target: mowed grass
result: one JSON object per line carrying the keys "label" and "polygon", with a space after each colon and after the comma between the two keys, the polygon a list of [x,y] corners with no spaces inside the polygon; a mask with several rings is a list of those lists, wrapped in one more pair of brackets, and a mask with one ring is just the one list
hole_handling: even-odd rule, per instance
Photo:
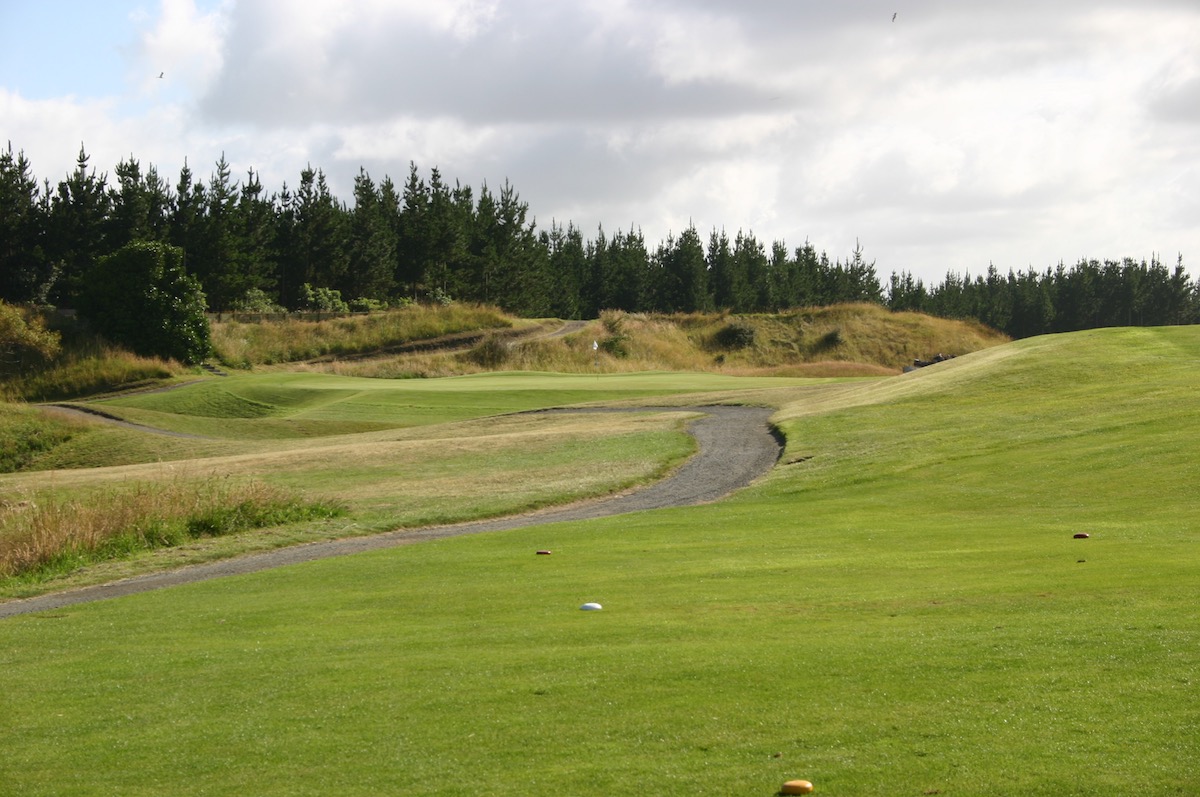
{"label": "mowed grass", "polygon": [[[0,729],[6,730],[0,789],[22,794],[773,794],[787,778],[807,777],[823,795],[1091,795],[1119,791],[1156,795],[1200,793],[1200,621],[1194,601],[1200,574],[1198,474],[1200,328],[1101,331],[1021,341],[893,379],[792,389],[777,416],[789,440],[785,462],[755,487],[715,505],[440,541],[0,621]],[[584,601],[601,601],[602,612],[579,612]]]}
{"label": "mowed grass", "polygon": [[177,432],[239,439],[312,437],[436,424],[553,407],[635,398],[648,398],[721,390],[799,385],[800,379],[745,378],[703,373],[653,373],[581,375],[526,372],[505,372],[421,380],[396,380],[338,376],[321,373],[268,373],[207,380],[178,390],[133,395],[95,402],[95,406],[127,420]]}

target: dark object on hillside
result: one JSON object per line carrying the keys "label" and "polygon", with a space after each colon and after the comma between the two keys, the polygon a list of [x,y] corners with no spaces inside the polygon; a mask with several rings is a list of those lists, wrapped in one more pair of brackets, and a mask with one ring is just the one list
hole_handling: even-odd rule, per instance
{"label": "dark object on hillside", "polygon": [[1073,536],[1074,539],[1086,539],[1090,538],[1090,534],[1080,532],[1082,533],[1075,533]]}
{"label": "dark object on hillside", "polygon": [[550,555],[553,553],[549,550],[538,550],[537,552],[536,550],[536,555]]}
{"label": "dark object on hillside", "polygon": [[715,333],[714,341],[718,347],[725,349],[741,349],[748,348],[754,345],[756,334],[755,328],[745,320],[737,319],[728,323]]}
{"label": "dark object on hillside", "polygon": [[940,353],[930,360],[914,359],[913,364],[914,368],[921,368],[951,359],[953,359],[955,355],[944,355]]}

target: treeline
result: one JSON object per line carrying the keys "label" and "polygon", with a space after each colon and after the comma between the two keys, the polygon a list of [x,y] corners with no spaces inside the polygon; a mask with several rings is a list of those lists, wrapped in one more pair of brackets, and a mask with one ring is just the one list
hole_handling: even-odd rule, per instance
{"label": "treeline", "polygon": [[223,156],[206,182],[184,165],[173,188],[153,165],[145,169],[132,157],[117,164],[113,180],[89,167],[89,157],[81,147],[74,171],[55,186],[38,182],[26,157],[9,146],[0,159],[0,299],[73,307],[99,261],[134,241],[164,242],[183,249],[186,271],[200,281],[210,310],[263,309],[263,302],[290,310],[310,308],[333,295],[368,308],[402,301],[450,298],[494,304],[519,315],[573,318],[596,317],[601,309],[674,312],[727,308],[740,312],[846,301],[883,301],[875,270],[857,250],[847,263],[833,262],[809,244],[790,252],[781,242],[769,250],[749,234],[711,233],[706,247],[693,227],[650,249],[638,228],[607,234],[602,228],[589,240],[570,222],[539,230],[514,188],[507,183],[498,191],[447,183],[435,167],[426,181],[413,164],[402,187],[387,177],[377,183],[363,169],[355,179],[351,205],[333,196],[321,169],[305,168],[296,185],[268,194],[254,170],[236,182]]}
{"label": "treeline", "polygon": [[23,152],[14,154],[11,143],[0,154],[0,300],[76,307],[100,261],[134,242],[166,243],[183,250],[183,270],[200,282],[209,311],[328,309],[342,301],[361,309],[412,301],[454,299],[494,304],[518,315],[592,319],[602,310],[685,312],[725,309],[741,313],[848,302],[871,302],[948,317],[975,318],[1015,337],[1100,326],[1200,322],[1200,292],[1181,262],[1171,271],[1157,261],[1083,261],[1071,268],[1001,274],[994,268],[977,278],[948,274],[944,282],[928,287],[908,273],[892,274],[886,290],[859,246],[844,260],[832,260],[809,243],[791,250],[781,241],[767,246],[750,233],[713,230],[705,240],[694,227],[649,246],[638,228],[586,237],[571,221],[539,229],[517,192],[506,182],[499,191],[448,183],[435,167],[426,180],[412,164],[403,186],[386,176],[378,182],[360,168],[349,204],[332,195],[322,170],[306,167],[295,184],[270,194],[253,170],[236,181],[223,155],[207,180],[199,179],[185,163],[173,185],[151,165],[144,169],[132,156],[116,165],[112,179],[89,166],[89,157],[81,147],[74,170],[56,185],[36,179]]}
{"label": "treeline", "polygon": [[894,310],[909,310],[951,318],[974,318],[1015,338],[1103,327],[1176,325],[1200,323],[1200,285],[1191,279],[1180,255],[1174,267],[1169,269],[1156,257],[1147,262],[1130,258],[1102,261],[1083,259],[1070,268],[1061,263],[1054,269],[1000,273],[994,266],[975,278],[950,273],[941,284],[928,288],[909,273],[891,275],[887,305]]}

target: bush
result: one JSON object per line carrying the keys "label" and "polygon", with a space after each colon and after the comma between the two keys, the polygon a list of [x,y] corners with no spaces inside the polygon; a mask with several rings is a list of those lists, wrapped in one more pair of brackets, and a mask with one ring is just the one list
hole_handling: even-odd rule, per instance
{"label": "bush", "polygon": [[351,312],[376,312],[388,309],[388,302],[366,297],[361,297],[348,301],[348,307]]}
{"label": "bush", "polygon": [[306,283],[301,286],[300,299],[302,308],[310,311],[334,313],[345,313],[349,311],[349,306],[343,299],[340,291],[331,288],[319,287],[314,288],[311,284]]}
{"label": "bush", "polygon": [[265,314],[276,314],[285,313],[286,309],[275,303],[267,293],[258,288],[250,288],[242,298],[232,303],[232,309],[236,312],[258,313]]}
{"label": "bush", "polygon": [[205,296],[198,281],[183,270],[183,249],[158,242],[134,241],[102,260],[90,271],[79,299],[79,313],[98,334],[143,356],[159,356],[190,364],[201,361],[209,355],[211,347]]}
{"label": "bush", "polygon": [[607,334],[598,344],[600,348],[613,357],[624,358],[628,356],[629,352],[628,344],[630,339],[625,329],[626,315],[620,311],[606,310],[601,312],[600,319],[603,327]]}
{"label": "bush", "polygon": [[728,349],[741,349],[754,346],[756,332],[754,326],[744,320],[738,319],[730,322],[717,331],[714,336],[714,342],[719,348]]}
{"label": "bush", "polygon": [[819,350],[825,350],[835,348],[845,342],[840,328],[835,327],[821,336],[817,343],[816,348]]}
{"label": "bush", "polygon": [[484,368],[494,369],[500,366],[508,359],[510,351],[505,341],[494,335],[488,335],[477,345],[470,350],[466,355],[469,360]]}
{"label": "bush", "polygon": [[46,329],[41,319],[35,316],[27,319],[20,310],[0,300],[0,375],[22,373],[30,367],[51,360],[57,356],[61,349],[61,337],[58,333]]}

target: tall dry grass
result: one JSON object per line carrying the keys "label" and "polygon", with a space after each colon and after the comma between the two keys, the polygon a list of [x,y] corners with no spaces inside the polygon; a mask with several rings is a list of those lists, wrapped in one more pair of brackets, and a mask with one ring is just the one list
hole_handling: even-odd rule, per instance
{"label": "tall dry grass", "polygon": [[336,514],[342,510],[334,504],[303,501],[287,491],[258,482],[214,477],[201,481],[179,481],[164,483],[139,483],[98,492],[83,497],[59,498],[42,492],[0,500],[0,577],[20,576],[41,571],[57,572],[87,563],[121,556],[136,551],[181,544],[187,540]]}
{"label": "tall dry grass", "polygon": [[522,370],[567,373],[607,373],[661,370],[714,372],[735,375],[765,375],[822,377],[879,376],[897,373],[916,358],[928,359],[937,354],[958,355],[1005,343],[1009,338],[978,323],[941,319],[914,313],[893,313],[878,305],[857,304],[800,309],[774,314],[733,315],[726,313],[663,315],[608,311],[578,331],[561,337],[537,336],[522,340],[508,340],[500,336],[486,338],[467,351],[431,351],[382,356],[360,361],[322,364],[316,367],[342,375],[393,378],[436,377],[500,370]]}
{"label": "tall dry grass", "polygon": [[139,356],[128,351],[96,342],[92,342],[69,350],[46,368],[0,383],[0,399],[11,401],[53,401],[98,394],[154,381],[169,379],[187,372],[179,362],[157,358]]}
{"label": "tall dry grass", "polygon": [[410,343],[473,330],[504,329],[512,326],[514,320],[496,308],[482,305],[453,303],[449,305],[419,305],[383,312],[318,321],[294,319],[249,323],[231,320],[211,323],[213,345],[218,360],[229,367],[245,367],[303,361],[331,355],[352,355],[382,350]]}

